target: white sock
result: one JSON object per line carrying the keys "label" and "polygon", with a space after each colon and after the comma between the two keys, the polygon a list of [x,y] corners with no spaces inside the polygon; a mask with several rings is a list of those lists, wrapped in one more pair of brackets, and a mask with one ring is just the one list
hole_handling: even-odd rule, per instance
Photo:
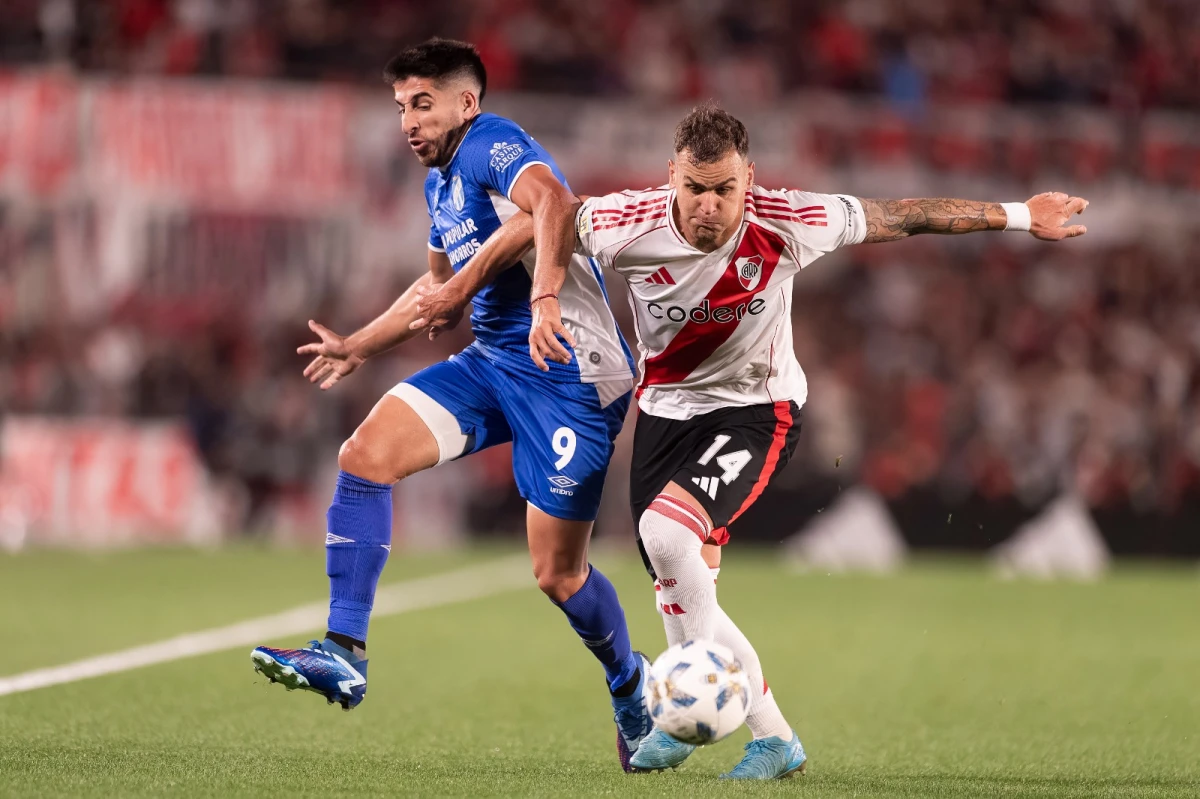
{"label": "white sock", "polygon": [[703,518],[685,502],[665,494],[659,494],[639,519],[639,531],[643,545],[661,585],[660,592],[664,616],[671,615],[681,622],[684,640],[695,639],[714,640],[717,607],[715,586],[712,575],[701,554],[701,548],[711,531]]}
{"label": "white sock", "polygon": [[[687,641],[683,628],[682,621],[679,617],[663,609],[673,602],[673,598],[665,599],[660,580],[655,580],[656,609],[662,617],[668,647]],[[667,590],[668,598],[671,591]]]}
{"label": "white sock", "polygon": [[746,723],[755,739],[777,736],[787,740],[791,739],[792,729],[786,720],[764,678],[759,657],[748,639],[727,614],[718,605],[715,641],[730,648],[746,670],[749,676],[753,693]]}
{"label": "white sock", "polygon": [[[656,579],[654,584],[655,590],[655,599],[656,611],[662,616],[668,647],[681,643],[687,640],[683,629],[682,620],[669,611],[665,611],[663,607],[668,607],[675,600],[671,599],[664,602],[664,590],[661,585],[661,581]],[[710,568],[715,583],[721,567]],[[671,592],[668,588],[665,593],[670,596]]]}
{"label": "white sock", "polygon": [[656,584],[657,605],[662,616],[669,646],[691,639],[713,640],[730,648],[748,672],[754,694],[746,721],[755,739],[777,736],[790,741],[792,731],[764,680],[759,657],[747,638],[717,603],[715,584],[720,568],[708,568],[699,552],[710,531],[702,518],[684,502],[660,493],[641,518],[639,527],[643,544],[658,577]]}

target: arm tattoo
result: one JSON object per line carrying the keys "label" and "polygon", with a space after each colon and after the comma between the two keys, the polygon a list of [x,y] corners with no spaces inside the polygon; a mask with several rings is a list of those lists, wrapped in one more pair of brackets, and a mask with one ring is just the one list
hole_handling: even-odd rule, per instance
{"label": "arm tattoo", "polygon": [[958,234],[990,230],[1004,230],[1007,221],[1005,212],[999,203],[993,203],[943,198],[896,200],[860,199],[866,216],[867,232],[864,241],[868,243],[891,241],[922,233]]}

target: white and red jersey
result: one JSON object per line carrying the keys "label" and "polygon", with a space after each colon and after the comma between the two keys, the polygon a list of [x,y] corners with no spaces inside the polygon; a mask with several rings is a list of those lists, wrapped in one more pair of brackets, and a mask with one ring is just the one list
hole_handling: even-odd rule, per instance
{"label": "white and red jersey", "polygon": [[676,227],[673,211],[675,193],[670,187],[592,197],[583,204],[576,219],[577,250],[618,271],[628,279],[637,330],[641,378],[637,395],[640,409],[651,415],[682,420],[723,407],[765,404],[790,399],[802,405],[807,397],[807,382],[794,354],[790,316],[793,278],[798,271],[825,253],[864,240],[867,220],[857,198],[789,190],[769,190],[754,185],[746,194],[740,229],[719,249],[708,254],[690,246]]}

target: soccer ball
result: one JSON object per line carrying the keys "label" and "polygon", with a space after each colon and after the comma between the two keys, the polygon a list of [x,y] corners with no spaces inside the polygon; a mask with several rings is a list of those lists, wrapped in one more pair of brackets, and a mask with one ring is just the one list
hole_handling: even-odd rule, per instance
{"label": "soccer ball", "polygon": [[751,697],[751,688],[748,675],[729,648],[711,641],[693,640],[672,646],[656,659],[650,670],[648,704],[654,725],[681,742],[697,745],[710,744],[725,738],[739,728],[746,719]]}

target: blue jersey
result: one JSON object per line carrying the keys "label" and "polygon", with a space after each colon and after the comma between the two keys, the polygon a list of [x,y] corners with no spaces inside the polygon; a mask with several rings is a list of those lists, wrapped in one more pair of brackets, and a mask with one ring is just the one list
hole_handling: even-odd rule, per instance
{"label": "blue jersey", "polygon": [[[513,121],[487,112],[477,116],[448,165],[431,169],[425,182],[425,193],[431,221],[429,248],[446,253],[456,272],[467,264],[484,243],[517,209],[508,197],[523,171],[538,164],[548,167],[563,185],[568,183],[548,152]],[[568,366],[550,362],[550,378],[562,382],[600,382],[633,378],[633,361],[611,313],[599,268],[589,259],[575,257],[568,271],[568,278],[560,294],[563,323],[577,339],[575,358]],[[529,304],[534,258],[531,253],[520,263],[502,273],[473,298],[472,329],[481,350],[490,358],[504,360],[509,366],[541,375],[529,357],[528,338],[532,318]]]}

